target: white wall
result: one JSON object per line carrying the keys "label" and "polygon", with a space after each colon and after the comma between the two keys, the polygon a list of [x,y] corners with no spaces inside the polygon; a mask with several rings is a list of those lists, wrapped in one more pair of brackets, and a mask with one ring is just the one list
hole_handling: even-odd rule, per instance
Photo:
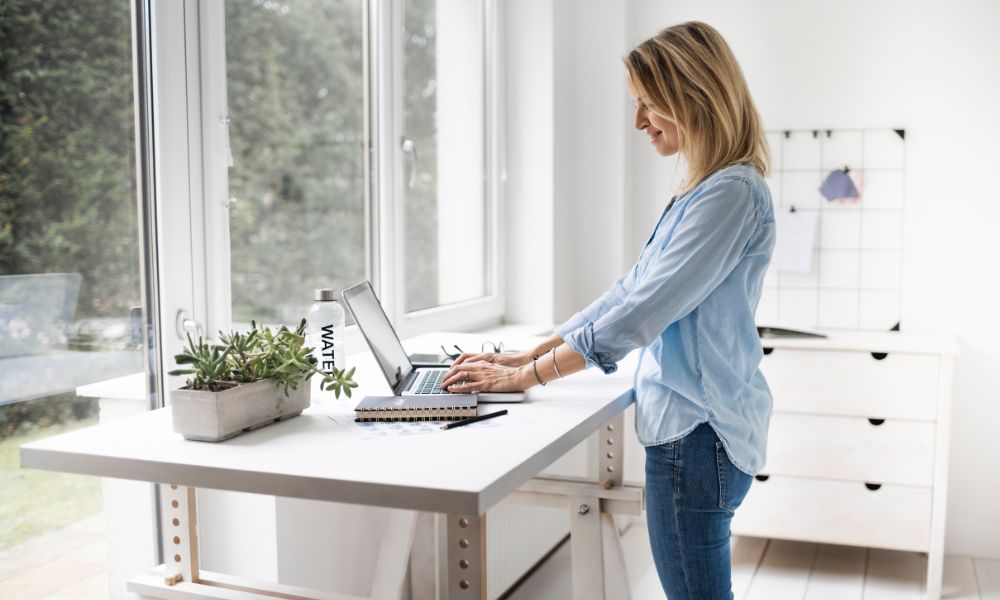
{"label": "white wall", "polygon": [[556,23],[554,119],[555,158],[555,270],[554,315],[556,323],[567,319],[588,301],[604,292],[619,275],[624,263],[624,160],[625,137],[621,125],[621,115],[625,114],[627,95],[622,57],[626,51],[625,16],[618,3],[601,0],[558,0]]}
{"label": "white wall", "polygon": [[505,251],[506,321],[546,324],[553,321],[553,174],[554,140],[553,113],[554,109],[553,62],[553,1],[509,0],[505,5],[507,25],[506,30],[506,152],[503,194],[507,225],[503,247]]}
{"label": "white wall", "polygon": [[[536,125],[552,129],[531,134],[544,142],[544,162],[520,166],[548,185],[546,169],[552,164],[553,232],[554,248],[530,267],[540,285],[557,321],[590,300],[633,260],[682,175],[674,173],[675,161],[655,156],[642,136],[631,131],[631,118],[614,89],[624,91],[624,72],[618,58],[632,46],[664,26],[691,19],[707,20],[725,35],[743,67],[766,128],[902,127],[908,131],[902,328],[954,332],[963,346],[956,368],[947,552],[1000,558],[1000,521],[995,500],[1000,494],[1000,455],[990,443],[1000,422],[1000,401],[993,374],[1000,371],[1000,273],[995,260],[1000,257],[1000,193],[991,181],[1000,159],[1000,35],[1000,4],[986,0],[952,3],[921,1],[806,3],[790,0],[703,2],[692,0],[577,1],[570,4],[555,0],[553,15],[546,12],[539,28],[554,26],[554,59],[519,81],[520,70],[508,69],[508,86],[524,100],[523,111],[537,99]],[[515,165],[536,149],[517,145],[512,135],[509,152]],[[516,111],[509,115],[515,131],[526,117]],[[540,280],[549,271],[558,285],[553,289]],[[545,190],[536,186],[533,201],[545,202]],[[515,261],[507,277],[524,278]],[[619,44],[618,22],[625,24],[625,45]],[[543,79],[551,67],[555,90]],[[527,191],[512,185],[507,194]],[[510,241],[524,243],[515,233]]]}
{"label": "white wall", "polygon": [[509,0],[507,7],[506,129],[507,133],[506,183],[504,193],[507,222],[507,322],[559,323],[607,288],[620,274],[624,263],[625,207],[623,190],[625,186],[625,136],[620,124],[625,115],[627,98],[621,57],[625,51],[625,13],[618,3],[605,0]]}
{"label": "white wall", "polygon": [[436,53],[436,85],[437,165],[438,303],[444,304],[480,297],[486,293],[485,284],[486,247],[482,228],[474,225],[485,223],[485,128],[469,126],[483,121],[485,101],[483,68],[484,54],[482,41],[483,11],[480,3],[463,0],[437,0],[435,15]]}

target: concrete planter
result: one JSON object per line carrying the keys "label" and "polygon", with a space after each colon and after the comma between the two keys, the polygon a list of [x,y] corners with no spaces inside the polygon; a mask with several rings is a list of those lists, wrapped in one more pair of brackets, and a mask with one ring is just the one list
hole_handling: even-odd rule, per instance
{"label": "concrete planter", "polygon": [[296,416],[310,405],[310,381],[302,382],[286,396],[283,388],[266,379],[249,384],[243,384],[218,392],[214,392],[180,389],[171,391],[173,427],[174,431],[183,435],[185,439],[216,442],[228,439],[241,433]]}

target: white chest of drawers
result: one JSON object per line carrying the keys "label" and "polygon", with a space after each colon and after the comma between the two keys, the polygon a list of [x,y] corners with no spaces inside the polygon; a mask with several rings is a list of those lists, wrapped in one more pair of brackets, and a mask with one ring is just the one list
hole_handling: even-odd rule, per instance
{"label": "white chest of drawers", "polygon": [[957,344],[952,337],[891,332],[881,333],[840,332],[823,339],[764,339],[765,355],[761,367],[774,396],[774,412],[770,426],[766,469],[757,477],[731,525],[735,534],[926,552],[928,556],[927,595],[934,600],[940,597],[944,545],[952,371]]}

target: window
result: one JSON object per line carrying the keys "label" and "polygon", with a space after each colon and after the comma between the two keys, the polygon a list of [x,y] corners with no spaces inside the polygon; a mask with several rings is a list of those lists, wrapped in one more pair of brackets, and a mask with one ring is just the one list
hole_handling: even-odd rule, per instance
{"label": "window", "polygon": [[204,285],[209,333],[254,319],[275,323],[294,323],[305,315],[316,287],[341,289],[369,278],[404,336],[444,326],[459,327],[499,320],[502,310],[497,282],[495,199],[489,165],[493,140],[487,117],[490,98],[488,24],[493,2],[461,0],[233,0],[197,3],[197,18],[185,17],[186,54],[196,57],[198,69],[187,67],[189,97],[183,111],[197,106],[201,115],[187,117],[190,139],[203,140],[190,156],[201,153],[203,180],[189,172],[192,189],[202,186],[201,202],[205,226],[203,242],[192,240],[192,265],[208,264]]}
{"label": "window", "polygon": [[403,131],[405,214],[405,310],[409,312],[486,296],[489,288],[487,280],[487,253],[488,243],[486,177],[484,12],[482,4],[465,0],[404,0],[403,67]]}
{"label": "window", "polygon": [[[18,447],[25,442],[148,408],[143,360],[144,334],[140,265],[143,259],[137,198],[135,118],[131,6],[127,1],[82,0],[56,3],[45,0],[7,0],[0,12],[0,205],[0,523],[0,551],[13,567],[4,573],[0,587],[41,596],[70,594],[82,580],[98,591],[106,570],[102,484],[97,478],[19,468]],[[108,401],[105,393],[114,388],[135,400]],[[65,579],[73,571],[75,582]]]}
{"label": "window", "polygon": [[[494,177],[492,141],[497,119],[487,128],[490,46],[485,36],[494,0],[167,0],[156,2],[156,61],[157,177],[161,202],[160,243],[160,300],[165,322],[179,325],[163,333],[165,368],[182,345],[185,331],[212,335],[251,320],[292,324],[307,314],[316,287],[340,288],[370,278],[401,338],[441,328],[455,329],[499,321],[503,309],[497,284]],[[223,572],[234,555],[219,551],[218,521],[206,520],[199,527],[203,565]],[[252,500],[221,493],[199,497],[200,509],[227,515],[258,514]],[[364,345],[356,328],[348,328],[347,352],[360,351]],[[251,540],[253,524],[240,529]],[[449,265],[468,258],[460,271]],[[179,377],[167,387],[183,385]]]}
{"label": "window", "polygon": [[225,3],[225,49],[231,162],[228,166],[230,246],[233,320],[294,323],[303,317],[316,287],[342,289],[367,278],[364,152],[363,6],[359,0],[309,0],[297,2],[234,0]]}

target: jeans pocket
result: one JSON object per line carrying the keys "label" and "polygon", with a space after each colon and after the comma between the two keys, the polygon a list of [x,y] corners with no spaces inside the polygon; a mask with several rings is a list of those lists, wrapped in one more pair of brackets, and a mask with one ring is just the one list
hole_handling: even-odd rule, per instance
{"label": "jeans pocket", "polygon": [[740,470],[733,465],[721,441],[716,441],[716,457],[719,486],[719,508],[732,513],[739,507],[749,490],[753,478]]}

